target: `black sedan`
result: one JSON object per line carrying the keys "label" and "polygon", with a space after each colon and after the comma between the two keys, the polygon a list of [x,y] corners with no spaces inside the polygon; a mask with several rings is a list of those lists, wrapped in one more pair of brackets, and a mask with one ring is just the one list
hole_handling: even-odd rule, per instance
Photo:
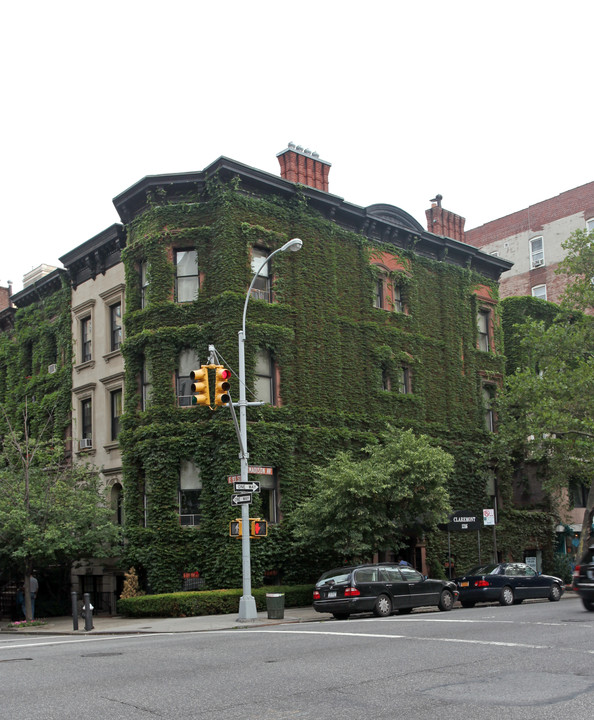
{"label": "black sedan", "polygon": [[411,612],[413,608],[424,606],[436,606],[443,611],[451,610],[459,593],[454,582],[429,579],[411,567],[392,564],[368,564],[337,568],[324,573],[317,582],[313,595],[313,607],[317,612],[330,613],[337,619],[346,619],[352,614],[373,612],[376,616],[384,617],[396,612],[404,614]]}
{"label": "black sedan", "polygon": [[489,564],[472,568],[462,577],[456,579],[460,595],[460,601],[463,607],[468,608],[472,607],[478,602],[498,602],[504,606],[521,603],[524,599],[541,598],[547,598],[553,602],[557,601],[561,598],[564,588],[564,583],[562,579],[540,573],[524,563],[512,563]]}
{"label": "black sedan", "polygon": [[581,598],[584,606],[588,611],[594,611],[594,545],[589,548],[588,554],[580,564],[575,567],[573,575],[573,588]]}

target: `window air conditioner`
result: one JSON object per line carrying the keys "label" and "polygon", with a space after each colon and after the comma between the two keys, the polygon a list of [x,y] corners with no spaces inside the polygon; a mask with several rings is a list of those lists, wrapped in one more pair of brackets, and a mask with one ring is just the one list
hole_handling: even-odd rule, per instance
{"label": "window air conditioner", "polygon": [[533,262],[533,268],[536,268],[544,265],[544,259],[538,259]]}
{"label": "window air conditioner", "polygon": [[90,448],[92,447],[92,439],[90,438],[82,438],[79,442],[79,446],[80,450]]}
{"label": "window air conditioner", "polygon": [[49,365],[47,370],[49,374],[54,374],[57,370],[57,365],[55,364],[51,364]]}

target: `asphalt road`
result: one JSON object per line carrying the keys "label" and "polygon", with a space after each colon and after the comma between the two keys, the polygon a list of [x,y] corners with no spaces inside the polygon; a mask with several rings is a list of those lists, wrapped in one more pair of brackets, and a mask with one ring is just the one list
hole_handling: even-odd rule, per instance
{"label": "asphalt road", "polygon": [[594,706],[594,614],[586,612],[577,599],[555,603],[535,602],[512,607],[482,606],[448,612],[420,612],[382,619],[366,618],[210,632],[121,636],[0,636],[0,718],[26,720],[70,720],[136,719],[293,720],[358,718],[426,720],[439,717],[490,720],[552,719],[591,720]]}

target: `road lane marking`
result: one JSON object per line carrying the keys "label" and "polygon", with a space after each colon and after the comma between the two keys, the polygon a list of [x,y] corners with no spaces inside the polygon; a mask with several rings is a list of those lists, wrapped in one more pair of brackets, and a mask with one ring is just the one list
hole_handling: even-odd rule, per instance
{"label": "road lane marking", "polygon": [[149,637],[159,637],[167,635],[175,635],[178,633],[156,633],[146,634],[121,635],[115,635],[96,637],[87,637],[70,640],[53,640],[28,643],[0,645],[0,650],[9,650],[25,648],[53,646],[71,644],[77,644],[92,642],[98,642],[117,639],[139,639]]}
{"label": "road lane marking", "polygon": [[[551,645],[540,645],[521,643],[495,641],[443,638],[427,637],[373,633],[343,632],[324,631],[292,630],[252,629],[245,633],[241,633],[238,635],[251,635],[255,633],[310,635],[319,635],[345,637],[377,638],[390,639],[399,639],[419,641],[444,642],[466,644],[533,649],[552,649]],[[218,631],[221,632],[233,632],[231,631]]]}

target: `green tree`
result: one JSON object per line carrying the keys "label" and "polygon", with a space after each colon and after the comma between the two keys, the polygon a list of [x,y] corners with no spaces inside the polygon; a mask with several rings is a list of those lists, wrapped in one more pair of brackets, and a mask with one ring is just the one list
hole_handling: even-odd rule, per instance
{"label": "green tree", "polygon": [[30,577],[33,569],[56,563],[65,563],[100,553],[105,557],[118,536],[118,528],[112,523],[113,511],[107,505],[100,491],[100,479],[96,470],[85,466],[69,467],[64,460],[63,447],[54,441],[43,441],[30,436],[28,418],[25,410],[22,432],[15,430],[5,413],[4,418],[6,431],[0,451],[0,559],[5,566],[14,568],[24,576],[25,588],[26,618],[31,619]]}
{"label": "green tree", "polygon": [[498,401],[499,431],[496,439],[500,457],[513,455],[515,462],[540,463],[542,486],[554,496],[563,490],[571,493],[572,485],[576,481],[589,487],[579,551],[580,556],[589,541],[594,510],[594,414],[591,407],[594,394],[594,320],[580,311],[594,311],[594,252],[591,235],[578,230],[562,245],[568,254],[560,264],[557,272],[567,275],[568,282],[558,314],[552,322],[528,319],[510,330],[516,339],[521,337],[518,367],[507,377],[505,388]]}
{"label": "green tree", "polygon": [[403,547],[408,533],[428,529],[445,520],[450,509],[446,483],[453,470],[454,462],[452,456],[434,445],[427,436],[415,436],[412,431],[388,430],[381,439],[381,443],[364,447],[364,456],[360,460],[348,452],[339,452],[327,466],[315,469],[311,497],[300,506],[295,516],[295,533],[299,543],[305,546],[317,546],[317,551],[333,562],[349,562],[370,559],[374,552],[389,548],[396,552]]}

